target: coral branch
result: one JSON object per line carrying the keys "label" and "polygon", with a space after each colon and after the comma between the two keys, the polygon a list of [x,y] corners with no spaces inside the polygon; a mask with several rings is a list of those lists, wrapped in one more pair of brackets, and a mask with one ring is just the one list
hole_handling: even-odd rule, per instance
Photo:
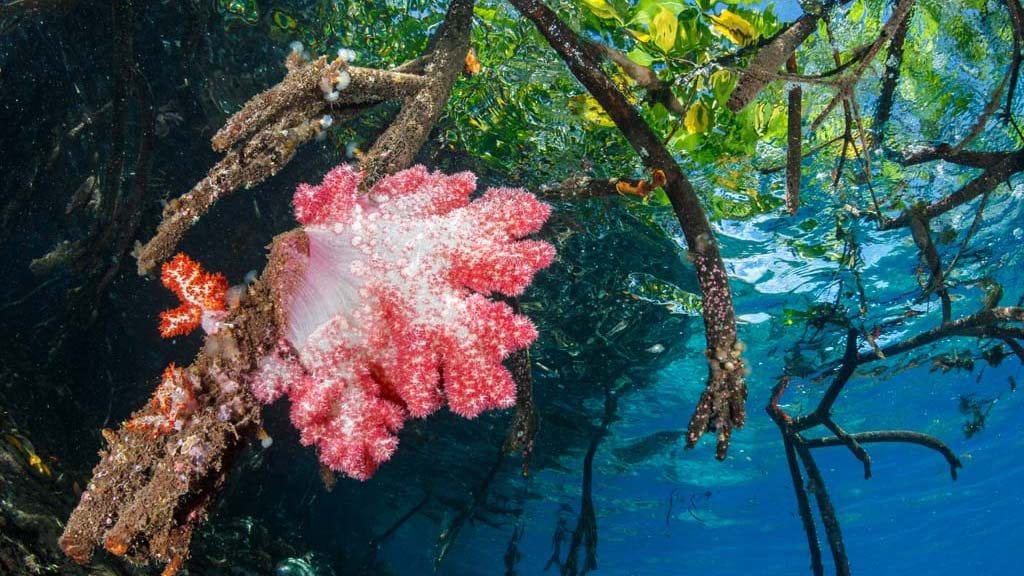
{"label": "coral branch", "polygon": [[[185,419],[181,410],[169,412],[175,416],[172,429],[152,439],[149,426],[122,426],[119,430],[103,432],[108,444],[93,472],[93,478],[68,521],[59,543],[67,555],[80,563],[86,563],[98,544],[137,563],[155,561],[167,564],[163,574],[170,576],[184,565],[193,531],[201,524],[247,438],[255,435],[259,422],[259,404],[249,389],[273,397],[302,372],[295,372],[296,350],[283,341],[279,319],[289,317],[266,279],[256,281],[222,324],[225,328],[207,337],[203,350],[187,370],[196,402]],[[319,133],[327,123],[321,114],[332,100],[342,100],[341,89],[359,85],[360,71],[351,68],[346,79],[340,74],[343,65],[322,59],[307,63],[293,53],[289,74],[302,79],[289,85],[292,89],[275,92],[275,100],[283,103],[269,119],[250,108],[235,119],[244,124],[221,134],[217,145],[234,147],[184,199],[172,201],[154,239],[136,251],[140,272],[146,273],[172,254],[182,235],[218,198],[243,185],[252,186],[275,173],[293,156],[296,148]],[[408,76],[419,71],[421,59],[388,75],[367,72],[400,95],[415,89],[426,90],[417,79]],[[169,420],[160,410],[175,404],[159,401],[148,405],[134,415],[131,421],[157,423]],[[302,231],[284,235],[274,245],[303,249]],[[271,262],[263,277],[281,280],[289,267]],[[370,104],[333,108],[334,117],[353,116]],[[488,337],[516,337],[524,343],[533,337],[524,329],[529,322],[518,321],[519,332]],[[453,2],[458,14],[471,14],[471,2]],[[258,371],[265,386],[253,386],[253,377]],[[269,122],[252,129],[260,116]],[[276,367],[277,382],[267,375]],[[389,168],[406,168],[393,161]],[[460,70],[464,53],[456,59]],[[243,143],[242,134],[252,134]]]}

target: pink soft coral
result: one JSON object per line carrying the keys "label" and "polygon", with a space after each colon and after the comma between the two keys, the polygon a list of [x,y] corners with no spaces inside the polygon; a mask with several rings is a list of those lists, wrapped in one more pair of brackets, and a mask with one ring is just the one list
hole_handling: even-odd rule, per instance
{"label": "pink soft coral", "polygon": [[304,229],[277,239],[271,253],[270,281],[279,300],[284,339],[278,351],[264,359],[252,390],[265,403],[287,394],[292,402],[291,416],[304,445],[317,445],[322,462],[357,479],[367,479],[397,448],[396,434],[408,417],[425,417],[446,404],[452,411],[471,419],[487,409],[510,407],[515,401],[515,382],[501,363],[512,351],[527,347],[538,335],[529,318],[514,314],[509,306],[486,297],[496,292],[512,296],[522,294],[537,271],[551,264],[555,250],[546,242],[519,239],[540,229],[551,208],[519,189],[488,189],[480,199],[470,202],[476,178],[469,172],[448,176],[417,166],[382,180],[363,196],[356,191],[362,175],[345,165],[333,169],[319,186],[300,185],[294,197],[295,212]]}

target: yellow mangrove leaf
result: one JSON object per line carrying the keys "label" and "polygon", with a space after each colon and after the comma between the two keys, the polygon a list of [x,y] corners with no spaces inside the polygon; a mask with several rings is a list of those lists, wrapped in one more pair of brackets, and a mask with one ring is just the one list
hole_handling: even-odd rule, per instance
{"label": "yellow mangrove leaf", "polygon": [[719,16],[711,15],[709,17],[712,22],[711,28],[720,35],[724,36],[734,43],[741,46],[746,46],[755,42],[759,36],[753,25],[741,16],[729,10],[724,10]]}
{"label": "yellow mangrove leaf", "polygon": [[711,113],[709,108],[701,101],[697,101],[688,108],[684,120],[684,126],[689,134],[697,134],[707,131],[711,124]]}
{"label": "yellow mangrove leaf", "polygon": [[710,76],[710,82],[713,94],[720,105],[725,105],[735,86],[736,78],[731,71],[724,69],[719,69]]}
{"label": "yellow mangrove leaf", "polygon": [[584,5],[594,14],[598,17],[604,19],[619,19],[618,12],[605,0],[581,0]]}
{"label": "yellow mangrove leaf", "polygon": [[678,19],[671,11],[663,6],[660,11],[652,20],[650,26],[650,30],[655,44],[664,51],[668,52],[674,47],[678,34]]}
{"label": "yellow mangrove leaf", "polygon": [[570,98],[569,103],[571,111],[588,122],[605,127],[613,127],[614,123],[594,97],[589,95],[580,95]]}

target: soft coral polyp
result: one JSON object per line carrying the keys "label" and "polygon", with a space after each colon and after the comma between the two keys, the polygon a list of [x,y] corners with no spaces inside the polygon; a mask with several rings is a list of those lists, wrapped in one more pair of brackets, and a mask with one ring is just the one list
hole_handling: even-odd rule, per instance
{"label": "soft coral polyp", "polygon": [[538,336],[532,323],[504,303],[487,298],[493,294],[520,295],[538,271],[551,263],[555,250],[549,243],[521,238],[539,230],[550,214],[550,207],[522,189],[488,189],[479,200],[470,201],[476,178],[467,172],[449,176],[417,166],[384,179],[363,196],[357,190],[362,175],[344,164],[330,171],[319,186],[301,185],[294,196],[296,217],[304,226],[301,233],[277,239],[270,256],[278,272],[270,280],[280,302],[284,339],[277,353],[265,359],[252,387],[259,398],[267,403],[286,393],[292,402],[291,416],[303,444],[317,446],[322,462],[357,479],[367,479],[397,449],[397,433],[407,418],[427,416],[446,404],[452,411],[471,419],[487,409],[509,407],[515,402],[515,384],[502,362],[511,352],[527,347]]}

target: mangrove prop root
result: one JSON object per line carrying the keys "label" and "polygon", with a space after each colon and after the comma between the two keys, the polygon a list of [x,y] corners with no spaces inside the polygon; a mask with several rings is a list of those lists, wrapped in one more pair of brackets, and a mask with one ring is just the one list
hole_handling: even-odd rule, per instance
{"label": "mangrove prop root", "polygon": [[[422,75],[414,73],[421,65],[401,66],[393,70],[380,70],[350,66],[339,57],[329,61],[325,56],[307,63],[296,52],[287,58],[288,73],[280,83],[250,99],[212,138],[212,149],[226,154],[193,189],[168,203],[155,235],[135,251],[139,273],[144,276],[173,254],[184,234],[222,197],[240,188],[251,188],[275,175],[290,161],[301,146],[313,139],[329,124],[353,118],[368,108],[385,101],[398,100],[404,102],[401,111],[361,161],[365,175],[362,184],[366,189],[382,177],[408,167],[423,144],[442,110],[468,51],[472,8],[472,1],[458,0],[451,3],[448,14],[425,62]],[[333,80],[342,70],[349,75],[350,83],[331,103],[326,99],[322,85],[333,85]],[[331,123],[321,122],[325,115],[331,115]]]}
{"label": "mangrove prop root", "polygon": [[[852,328],[848,330],[843,358],[839,363],[828,368],[826,372],[834,372],[832,380],[814,409],[798,417],[787,414],[779,403],[789,382],[789,375],[783,376],[774,388],[766,410],[780,430],[800,516],[806,533],[810,552],[812,573],[819,576],[824,574],[817,528],[811,510],[809,493],[814,496],[837,574],[850,575],[850,568],[843,541],[839,522],[822,476],[812,454],[812,449],[843,445],[863,464],[865,478],[871,478],[871,458],[863,445],[873,443],[903,443],[919,445],[939,453],[949,465],[951,478],[955,481],[962,464],[953,451],[939,439],[923,433],[903,430],[888,430],[848,433],[832,418],[832,407],[859,366],[897,355],[947,338],[962,337],[999,338],[1010,345],[1020,347],[1020,340],[1024,339],[1024,329],[1007,324],[1024,322],[1024,308],[1003,307],[987,309],[972,315],[944,322],[937,327],[881,348],[858,351],[859,330]],[[822,425],[835,435],[807,440],[802,432]]]}
{"label": "mangrove prop root", "polygon": [[208,338],[196,360],[186,371],[199,386],[195,396],[197,407],[179,429],[163,434],[129,425],[157,413],[156,403],[149,403],[117,430],[103,430],[107,445],[78,504],[67,523],[59,543],[67,555],[79,563],[87,563],[98,545],[135,563],[157,561],[168,565],[168,576],[186,560],[193,530],[203,522],[239,452],[260,423],[260,407],[248,391],[248,379],[259,357],[277,341],[277,330],[271,297],[261,282],[256,282],[225,328]]}
{"label": "mangrove prop root", "polygon": [[581,38],[549,8],[539,0],[512,0],[513,6],[525,17],[531,20],[550,45],[561,57],[571,72],[595,98],[639,155],[650,172],[660,170],[666,177],[664,189],[680,222],[701,289],[710,377],[688,425],[687,446],[692,448],[705,432],[717,433],[716,458],[725,459],[732,431],[745,423],[745,403],[747,392],[741,355],[743,348],[736,338],[735,314],[727,274],[711,228],[695,190],[665,146],[600,66],[603,52],[591,43]]}

